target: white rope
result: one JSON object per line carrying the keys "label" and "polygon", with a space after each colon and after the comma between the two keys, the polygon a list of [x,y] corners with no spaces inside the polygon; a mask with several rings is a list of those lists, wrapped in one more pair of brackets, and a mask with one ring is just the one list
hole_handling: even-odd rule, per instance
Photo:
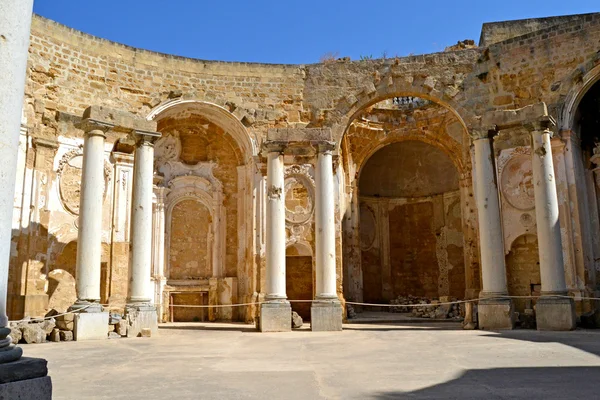
{"label": "white rope", "polygon": [[[534,296],[508,296],[490,297],[446,302],[419,304],[385,304],[369,303],[345,301],[346,304],[362,306],[406,308],[413,307],[434,307],[457,304],[474,303],[484,300],[515,299],[537,299],[545,296],[540,295]],[[185,305],[167,304],[168,308],[174,307],[185,308],[218,308],[239,307],[259,305],[265,302],[251,302],[247,303],[226,304],[214,305]],[[23,319],[9,322],[14,323],[34,321],[40,321],[55,318],[69,314],[78,313],[93,305],[100,305],[106,307],[122,308],[116,305],[102,304],[89,304],[79,309],[51,316],[40,318],[33,318],[30,320]],[[577,301],[586,300],[595,300],[600,301],[600,298],[590,297],[578,297],[563,295],[553,295],[548,297],[566,298],[573,299]],[[321,300],[286,300],[291,303],[307,303],[318,302]],[[136,303],[127,303],[124,307],[140,305]],[[158,303],[153,306],[160,307],[164,303]]]}
{"label": "white rope", "polygon": [[76,310],[50,316],[45,317],[25,319],[9,321],[9,323],[30,322],[35,322],[52,319],[55,318],[69,314],[74,314],[80,312],[89,307],[93,305],[92,303],[81,308]]}

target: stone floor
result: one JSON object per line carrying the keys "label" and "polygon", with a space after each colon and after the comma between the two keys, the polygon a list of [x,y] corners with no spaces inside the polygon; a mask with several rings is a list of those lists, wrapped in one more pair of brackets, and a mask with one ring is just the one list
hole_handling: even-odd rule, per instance
{"label": "stone floor", "polygon": [[600,331],[551,332],[519,331],[500,333],[460,330],[448,323],[403,325],[368,324],[346,325],[342,333],[313,333],[305,329],[288,333],[260,334],[249,325],[199,324],[171,324],[163,326],[155,338],[120,339],[91,342],[49,343],[23,346],[26,356],[47,358],[54,385],[54,399],[387,399],[403,398],[418,399],[551,399],[598,398],[600,375]]}

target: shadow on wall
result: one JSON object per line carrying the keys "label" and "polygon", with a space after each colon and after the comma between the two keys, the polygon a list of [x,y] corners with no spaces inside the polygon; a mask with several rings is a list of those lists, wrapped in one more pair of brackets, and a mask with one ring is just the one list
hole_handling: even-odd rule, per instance
{"label": "shadow on wall", "polygon": [[448,382],[411,392],[385,392],[373,394],[372,398],[379,399],[521,399],[533,400],[598,398],[597,382],[600,377],[600,367],[535,367],[533,368],[500,368],[476,370],[468,370],[459,377]]}
{"label": "shadow on wall", "polygon": [[[12,230],[13,251],[11,252],[8,293],[8,305],[9,319],[20,319],[26,316],[35,317],[43,316],[50,308],[61,312],[65,310],[76,301],[75,276],[77,248],[77,239],[63,244],[58,237],[49,232],[46,227],[38,223],[30,223],[26,230]],[[101,290],[103,294],[106,290],[107,270],[107,245],[102,242],[102,265]]]}

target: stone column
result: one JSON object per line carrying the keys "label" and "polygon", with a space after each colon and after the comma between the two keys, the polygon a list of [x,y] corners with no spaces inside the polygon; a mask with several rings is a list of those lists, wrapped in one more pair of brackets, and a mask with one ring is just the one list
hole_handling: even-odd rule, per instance
{"label": "stone column", "polygon": [[335,146],[333,142],[327,142],[318,145],[317,163],[315,170],[316,179],[315,220],[316,268],[316,299],[311,308],[311,331],[342,331],[342,308],[337,295],[336,284],[335,215],[334,197],[335,193],[333,175],[332,152]]}
{"label": "stone column", "polygon": [[127,336],[138,337],[143,329],[150,328],[153,336],[158,333],[157,315],[155,306],[151,304],[152,296],[151,278],[152,268],[152,208],[154,157],[154,148],[153,141],[161,135],[155,132],[134,131],[133,134],[136,140],[136,146],[134,152],[134,160],[131,217],[131,236],[129,274],[130,278],[129,283],[126,316],[129,322]]}
{"label": "stone column", "polygon": [[17,398],[26,393],[32,398],[43,400],[52,398],[51,379],[47,376],[46,361],[42,359],[20,359],[22,352],[21,348],[12,346],[6,308],[8,275],[12,228],[13,206],[15,189],[18,149],[24,92],[33,0],[5,0],[0,3],[0,89],[0,163],[0,185],[1,189],[0,194],[0,364],[6,364],[2,369],[10,371],[11,378],[6,379],[0,386],[0,392],[7,398]]}
{"label": "stone column", "polygon": [[474,149],[474,186],[478,213],[482,278],[482,288],[478,310],[479,317],[478,321],[480,329],[512,329],[514,326],[512,302],[507,297],[507,287],[503,235],[496,177],[495,160],[492,148],[493,129],[481,129],[472,132],[472,137]]}
{"label": "stone column", "polygon": [[76,264],[76,289],[78,301],[71,308],[78,309],[85,307],[84,312],[100,312],[102,308],[99,304],[100,300],[101,257],[102,253],[101,241],[102,229],[102,213],[105,181],[104,172],[104,155],[105,133],[111,127],[91,120],[85,120],[81,127],[85,130],[83,155],[78,228],[78,240]]}
{"label": "stone column", "polygon": [[542,330],[570,330],[575,328],[575,313],[574,300],[560,296],[567,296],[559,219],[559,211],[554,168],[553,164],[551,142],[552,132],[549,128],[551,120],[535,123],[529,126],[532,140],[532,165],[534,185],[535,205],[538,239],[542,296],[536,304],[536,311],[537,329]]}
{"label": "stone column", "polygon": [[285,208],[284,175],[283,146],[267,142],[265,146],[267,161],[266,231],[266,302],[261,304],[261,312],[259,323],[261,332],[291,331],[291,307],[286,295],[286,257]]}
{"label": "stone column", "polygon": [[155,305],[158,305],[158,316],[159,322],[166,322],[166,318],[163,318],[167,311],[163,302],[163,293],[166,280],[164,268],[165,264],[165,199],[168,192],[167,188],[155,186],[154,191],[156,202],[153,209],[154,214],[153,229],[153,259],[155,287]]}
{"label": "stone column", "polygon": [[74,328],[74,339],[78,341],[86,340],[107,339],[106,327],[108,323],[108,312],[102,312],[103,308],[100,304],[101,261],[102,251],[102,214],[105,182],[104,167],[104,156],[105,134],[112,126],[90,119],[84,119],[80,127],[85,131],[84,138],[78,231],[76,267],[76,284],[77,300],[70,309],[78,312],[75,317]]}

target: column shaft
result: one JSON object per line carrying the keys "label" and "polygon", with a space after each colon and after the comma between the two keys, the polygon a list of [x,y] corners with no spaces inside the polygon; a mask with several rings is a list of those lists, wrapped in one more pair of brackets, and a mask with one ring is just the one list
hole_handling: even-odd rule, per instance
{"label": "column shaft", "polygon": [[285,242],[286,238],[285,229],[285,205],[284,182],[284,167],[283,156],[280,152],[274,151],[270,151],[267,156],[267,194],[266,219],[266,300],[284,300],[287,298],[286,293],[286,274],[285,257],[286,247]]}
{"label": "column shaft", "polygon": [[76,281],[77,297],[79,302],[99,302],[100,298],[101,258],[102,252],[101,244],[102,224],[102,209],[104,186],[104,152],[105,134],[103,130],[93,129],[85,133],[80,201],[78,240],[76,267]]}
{"label": "column shaft", "polygon": [[316,171],[315,231],[316,253],[316,295],[317,299],[337,299],[336,288],[336,267],[335,244],[335,218],[332,155],[331,150],[319,151],[317,160]]}
{"label": "column shaft", "polygon": [[150,303],[152,296],[151,279],[152,257],[152,206],[154,149],[153,144],[147,140],[141,139],[135,150],[133,178],[131,222],[131,259],[130,268],[129,303]]}
{"label": "column shaft", "polygon": [[482,297],[494,296],[507,294],[507,288],[502,227],[501,222],[498,193],[490,138],[479,138],[473,141],[475,153],[475,183],[479,225],[482,278]]}
{"label": "column shaft", "polygon": [[18,149],[25,83],[33,0],[11,0],[0,2],[0,87],[2,92],[0,96],[0,168],[2,172],[0,176],[0,229],[0,327],[8,326],[8,319],[6,311],[6,305],[9,263],[11,242],[13,209]]}
{"label": "column shaft", "polygon": [[552,155],[551,142],[551,130],[533,130],[532,135],[533,150],[532,155],[532,164],[534,184],[535,204],[539,251],[541,281],[543,294],[566,294],[566,288],[561,236],[560,230],[558,201]]}

